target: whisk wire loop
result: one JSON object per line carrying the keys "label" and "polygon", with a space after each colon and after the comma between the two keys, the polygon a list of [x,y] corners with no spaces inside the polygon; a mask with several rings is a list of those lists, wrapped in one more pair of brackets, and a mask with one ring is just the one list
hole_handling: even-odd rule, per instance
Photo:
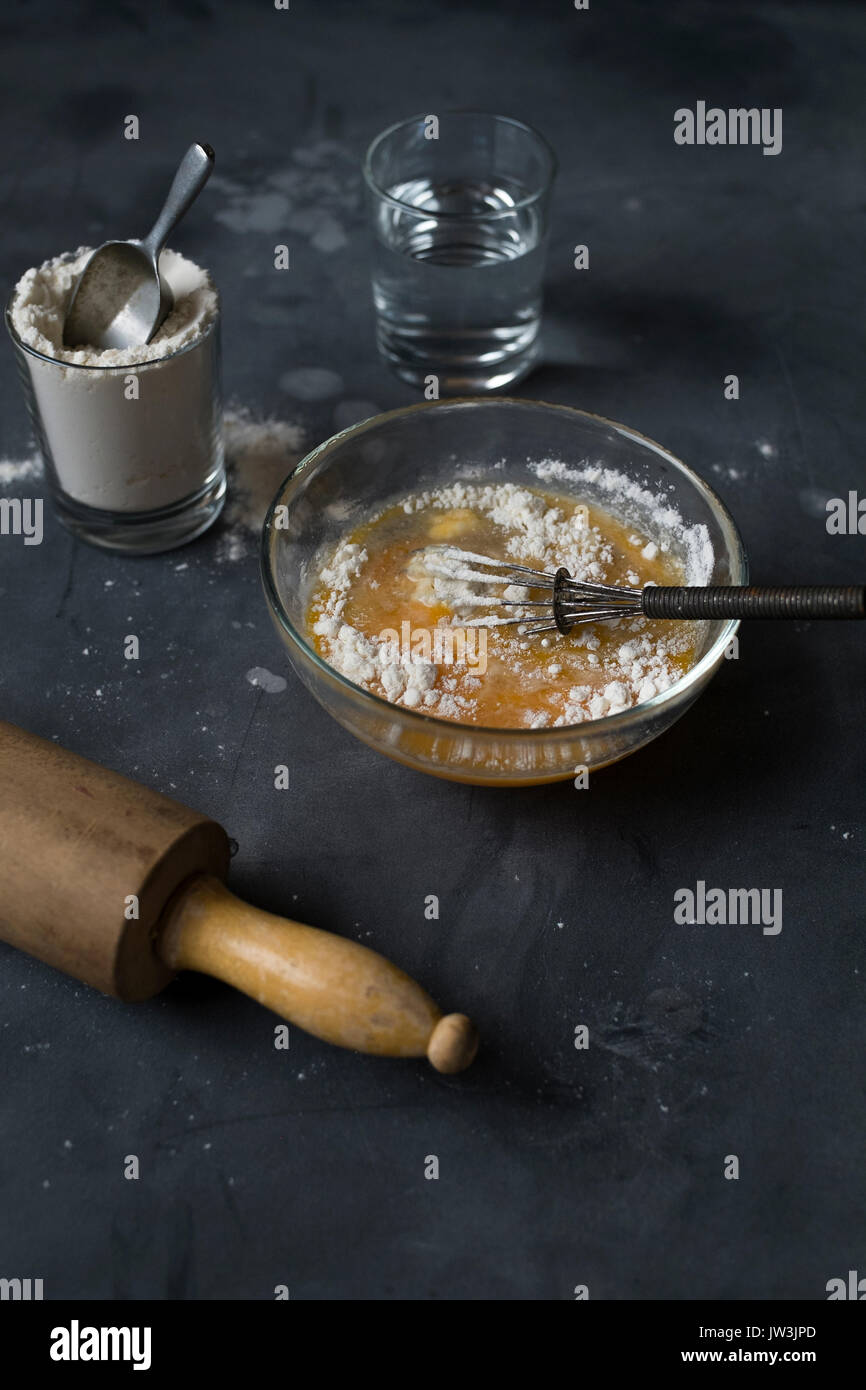
{"label": "whisk wire loop", "polygon": [[[465,626],[491,627],[514,626],[528,634],[556,631],[565,636],[577,625],[616,620],[631,616],[684,620],[758,618],[787,619],[861,619],[866,617],[866,586],[659,586],[652,584],[639,588],[576,580],[564,566],[552,573],[505,560],[498,560],[446,545],[427,547],[423,553],[425,569],[433,576],[479,584],[503,586],[503,595],[492,602],[518,611],[512,618],[490,613],[469,620]],[[475,596],[465,602],[486,607],[486,598]],[[544,598],[530,598],[533,589],[542,591]],[[527,613],[527,608],[543,611]]]}

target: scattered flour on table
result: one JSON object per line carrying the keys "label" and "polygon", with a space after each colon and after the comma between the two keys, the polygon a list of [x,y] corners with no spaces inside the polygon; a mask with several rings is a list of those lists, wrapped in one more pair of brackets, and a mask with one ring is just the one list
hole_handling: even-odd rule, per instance
{"label": "scattered flour on table", "polygon": [[246,672],[246,679],[253,686],[261,689],[270,694],[280,693],[286,689],[287,685],[286,679],[271,672],[267,668],[255,667]]}
{"label": "scattered flour on table", "polygon": [[241,560],[249,553],[251,540],[261,530],[268,508],[280,485],[302,457],[305,432],[301,425],[275,418],[258,419],[247,408],[232,408],[224,416],[224,429],[229,495],[226,511],[227,526],[220,540],[218,559],[231,562]]}
{"label": "scattered flour on table", "polygon": [[293,233],[296,239],[305,239],[314,250],[330,257],[349,244],[352,229],[360,224],[363,213],[362,180],[355,150],[332,140],[317,140],[308,145],[294,148],[283,166],[272,170],[263,180],[259,171],[253,167],[230,178],[218,173],[212,177],[210,187],[222,196],[222,205],[215,213],[215,218],[233,233],[243,236],[260,233]]}
{"label": "scattered flour on table", "polygon": [[[363,546],[349,540],[341,542],[318,575],[328,594],[313,628],[331,665],[351,680],[396,704],[458,721],[474,709],[472,677],[458,682],[457,674],[440,675],[436,665],[391,643],[369,637],[342,620],[346,603],[370,556]],[[613,550],[598,527],[586,527],[581,513],[567,514],[534,492],[512,484],[486,485],[461,483],[408,497],[402,504],[407,515],[421,510],[466,508],[487,516],[507,533],[506,550],[517,561],[550,570],[565,566],[578,581],[609,582]],[[689,649],[694,633],[672,630],[664,638],[653,634],[648,620],[639,617],[618,622],[624,641],[599,657],[600,641],[591,626],[574,630],[567,640],[572,649],[585,648],[585,662],[597,677],[596,684],[572,686],[559,713],[528,709],[524,720],[529,727],[564,726],[619,713],[666,690],[682,676],[676,658]],[[539,480],[589,481],[608,498],[611,514],[623,520],[641,521],[644,534],[629,537],[648,560],[673,547],[684,562],[685,583],[706,584],[712,571],[713,553],[706,527],[688,527],[666,499],[649,494],[623,475],[598,468],[579,473],[552,461],[537,466]],[[448,604],[455,624],[468,621],[479,604],[491,608],[490,591],[466,581],[460,572],[432,573],[428,566],[426,576],[419,573],[416,596],[423,602]],[[519,673],[527,643],[520,635],[500,634],[508,664]],[[504,598],[527,598],[526,591],[516,587],[505,591]],[[563,669],[551,654],[550,677],[558,677]],[[637,584],[637,573],[629,571],[617,581]],[[658,540],[646,539],[650,528]]]}
{"label": "scattered flour on table", "polygon": [[42,476],[43,470],[41,459],[39,453],[35,452],[22,459],[0,459],[0,488],[9,488],[21,483],[32,481]]}
{"label": "scattered flour on table", "polygon": [[290,369],[280,377],[279,384],[281,390],[300,401],[309,402],[323,400],[336,395],[341,391],[343,384],[342,377],[331,369],[324,367],[307,366]]}

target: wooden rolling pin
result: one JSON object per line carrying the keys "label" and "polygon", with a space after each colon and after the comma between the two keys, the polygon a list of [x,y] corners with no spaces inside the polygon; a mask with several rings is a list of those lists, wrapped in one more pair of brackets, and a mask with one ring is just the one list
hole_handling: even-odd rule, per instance
{"label": "wooden rolling pin", "polygon": [[330,1043],[372,1054],[405,1057],[427,1056],[437,1071],[453,1073],[470,1065],[477,1047],[475,1028],[463,1014],[444,1015],[421,987],[385,958],[353,941],[255,909],[233,896],[223,884],[229,864],[229,840],[219,824],[156,792],[0,720],[0,938],[104,992],[132,1002],[161,991],[177,970],[190,969],[209,974],[239,989],[299,1027]]}

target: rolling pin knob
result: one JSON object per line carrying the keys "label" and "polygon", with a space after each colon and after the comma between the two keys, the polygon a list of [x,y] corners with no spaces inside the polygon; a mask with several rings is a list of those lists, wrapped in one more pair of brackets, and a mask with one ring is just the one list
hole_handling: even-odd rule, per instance
{"label": "rolling pin knob", "polygon": [[475,1026],[466,1015],[455,1013],[442,1017],[436,1025],[430,1037],[427,1048],[427,1057],[433,1067],[443,1074],[453,1074],[464,1070],[472,1063],[477,1052],[479,1039]]}

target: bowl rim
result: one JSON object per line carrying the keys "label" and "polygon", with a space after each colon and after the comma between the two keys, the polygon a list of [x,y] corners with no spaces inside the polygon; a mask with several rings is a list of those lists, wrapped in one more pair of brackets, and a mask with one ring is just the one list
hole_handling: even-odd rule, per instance
{"label": "bowl rim", "polygon": [[274,580],[271,552],[280,534],[272,525],[275,510],[293,481],[338,444],[378,428],[384,422],[425,411],[455,407],[516,406],[552,410],[611,427],[620,435],[652,449],[678,468],[709,505],[724,531],[735,564],[741,572],[734,582],[748,582],[748,560],[745,546],[735,521],[717,493],[698,473],[658,442],[628,426],[577,407],[529,398],[498,396],[470,396],[418,402],[371,416],[327,438],[306,454],[284,479],[269,507],[263,525],[260,555],[261,578],[271,612],[292,644],[324,674],[389,714],[391,718],[403,716],[452,737],[461,730],[476,736],[504,737],[517,735],[540,742],[590,735],[602,730],[620,731],[649,712],[658,712],[695,686],[717,663],[740,625],[740,619],[729,619],[708,651],[671,686],[649,699],[619,713],[573,724],[533,728],[480,725],[442,718],[391,702],[354,682],[330,665],[295,627],[284,608]]}

